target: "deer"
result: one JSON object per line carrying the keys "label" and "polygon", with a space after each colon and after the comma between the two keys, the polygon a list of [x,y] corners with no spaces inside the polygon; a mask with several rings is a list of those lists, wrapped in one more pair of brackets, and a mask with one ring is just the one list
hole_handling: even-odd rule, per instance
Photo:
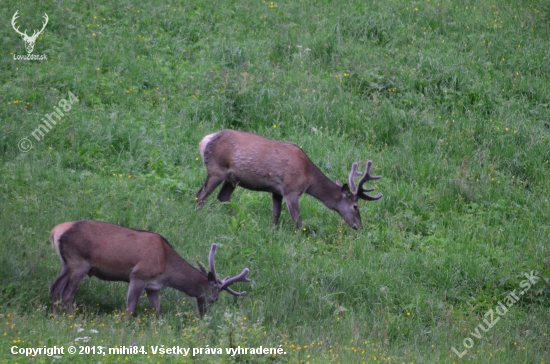
{"label": "deer", "polygon": [[16,11],[12,18],[11,23],[12,27],[23,39],[25,43],[25,47],[28,54],[32,54],[36,40],[41,32],[45,29],[49,19],[47,14],[45,12],[43,26],[40,31],[35,31],[31,37],[26,34],[26,28],[24,32],[20,32],[18,27],[16,27],[16,22],[18,11]]}
{"label": "deer", "polygon": [[[299,199],[302,194],[308,194],[321,202],[328,208],[337,212],[352,229],[357,230],[362,228],[358,200],[375,201],[384,196],[380,193],[375,196],[367,194],[375,188],[363,188],[365,182],[379,179],[383,176],[373,176],[369,173],[373,162],[368,159],[364,173],[357,171],[358,163],[353,163],[348,179],[349,184],[337,181],[333,182],[328,179],[297,144],[265,138],[256,134],[234,130],[223,130],[206,136],[199,142],[199,150],[207,171],[207,176],[205,181],[196,193],[197,208],[202,207],[208,196],[222,183],[222,186],[216,198],[221,202],[228,202],[237,185],[250,190],[268,192],[272,194],[273,224],[278,224],[284,199],[292,219],[296,224],[296,229],[301,230],[302,222],[299,207]],[[355,179],[360,176],[359,184],[355,184]]]}
{"label": "deer", "polygon": [[196,303],[200,317],[205,314],[207,306],[217,301],[219,292],[226,291],[235,296],[243,296],[247,291],[237,292],[228,287],[235,282],[251,282],[246,276],[250,271],[246,267],[238,276],[221,279],[216,275],[214,260],[218,244],[212,244],[208,258],[209,272],[199,263],[199,270],[182,258],[164,237],[153,232],[133,229],[115,224],[90,220],[82,220],[61,223],[53,228],[50,235],[50,240],[58,255],[62,265],[61,272],[50,288],[51,297],[54,303],[54,313],[59,313],[59,301],[63,302],[67,315],[73,312],[73,299],[80,283],[86,275],[108,281],[123,281],[129,283],[126,302],[126,315],[136,314],[137,301],[145,289],[149,303],[156,314],[161,314],[159,291],[165,286],[174,288],[196,299]]}

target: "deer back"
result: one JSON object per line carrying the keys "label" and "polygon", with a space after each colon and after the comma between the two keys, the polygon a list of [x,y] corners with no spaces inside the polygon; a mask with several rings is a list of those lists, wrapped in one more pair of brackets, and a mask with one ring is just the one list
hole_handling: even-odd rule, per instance
{"label": "deer back", "polygon": [[287,190],[293,191],[298,190],[304,191],[310,183],[312,173],[317,168],[299,146],[293,143],[273,140],[255,134],[232,130],[225,130],[206,136],[199,145],[202,157],[209,173],[223,173],[229,181],[247,189],[280,193],[284,195]]}
{"label": "deer back", "polygon": [[114,280],[129,281],[130,274],[138,275],[142,279],[148,280],[161,277],[167,268],[169,243],[161,236],[152,232],[136,230],[108,223],[86,220],[64,223],[57,226],[52,230],[52,242],[61,260],[66,263],[69,267],[79,265],[90,265],[90,275],[94,275],[101,279],[108,280]]}

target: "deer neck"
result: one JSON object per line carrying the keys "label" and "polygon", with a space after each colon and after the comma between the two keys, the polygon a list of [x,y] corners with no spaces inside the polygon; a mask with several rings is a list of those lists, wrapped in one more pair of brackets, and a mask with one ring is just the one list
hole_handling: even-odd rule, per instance
{"label": "deer neck", "polygon": [[164,282],[165,285],[181,291],[192,297],[198,297],[204,294],[204,292],[208,285],[208,280],[206,275],[199,270],[192,266],[174,251],[172,252],[176,254],[168,254],[169,258],[168,258]]}
{"label": "deer neck", "polygon": [[319,170],[316,167],[313,173],[311,173],[312,179],[309,188],[304,192],[317,199],[330,209],[335,210],[337,206],[338,202],[341,198],[341,187],[332,182]]}

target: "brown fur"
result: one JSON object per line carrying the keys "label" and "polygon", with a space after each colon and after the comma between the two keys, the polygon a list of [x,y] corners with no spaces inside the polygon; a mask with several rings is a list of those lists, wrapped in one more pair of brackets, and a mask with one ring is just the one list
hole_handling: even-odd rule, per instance
{"label": "brown fur", "polygon": [[330,181],[296,144],[269,139],[255,134],[232,130],[225,130],[205,136],[198,145],[207,170],[207,179],[196,193],[198,206],[202,206],[207,197],[223,182],[218,198],[222,202],[230,201],[231,194],[237,186],[252,190],[272,193],[273,211],[273,220],[276,225],[280,217],[282,200],[284,198],[292,218],[296,223],[297,228],[301,228],[301,219],[298,200],[301,195],[306,193],[321,201],[329,208],[339,213],[352,228],[356,229],[362,227],[357,201],[358,197],[350,192],[348,185],[340,186]]}
{"label": "brown fur", "polygon": [[74,295],[82,279],[87,275],[110,281],[124,281],[130,283],[127,299],[127,313],[135,313],[137,302],[144,289],[147,293],[151,306],[160,314],[159,290],[165,286],[175,288],[197,299],[200,315],[204,314],[207,305],[217,300],[219,287],[216,277],[196,269],[180,257],[164,237],[155,233],[137,230],[113,224],[88,220],[61,223],[51,230],[50,239],[62,263],[62,271],[50,289],[54,303],[61,299],[68,313],[72,312],[72,303]]}

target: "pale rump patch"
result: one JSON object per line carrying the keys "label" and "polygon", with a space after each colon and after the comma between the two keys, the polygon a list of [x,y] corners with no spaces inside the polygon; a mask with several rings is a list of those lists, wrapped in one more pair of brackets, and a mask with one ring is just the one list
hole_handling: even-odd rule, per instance
{"label": "pale rump patch", "polygon": [[207,145],[217,133],[213,133],[206,136],[200,141],[199,146],[201,156],[203,160],[204,163],[205,159],[204,154]]}
{"label": "pale rump patch", "polygon": [[59,247],[59,240],[64,233],[72,227],[75,223],[74,221],[72,222],[65,222],[58,225],[53,228],[50,234],[50,240],[52,245],[55,249],[57,254],[63,263]]}

